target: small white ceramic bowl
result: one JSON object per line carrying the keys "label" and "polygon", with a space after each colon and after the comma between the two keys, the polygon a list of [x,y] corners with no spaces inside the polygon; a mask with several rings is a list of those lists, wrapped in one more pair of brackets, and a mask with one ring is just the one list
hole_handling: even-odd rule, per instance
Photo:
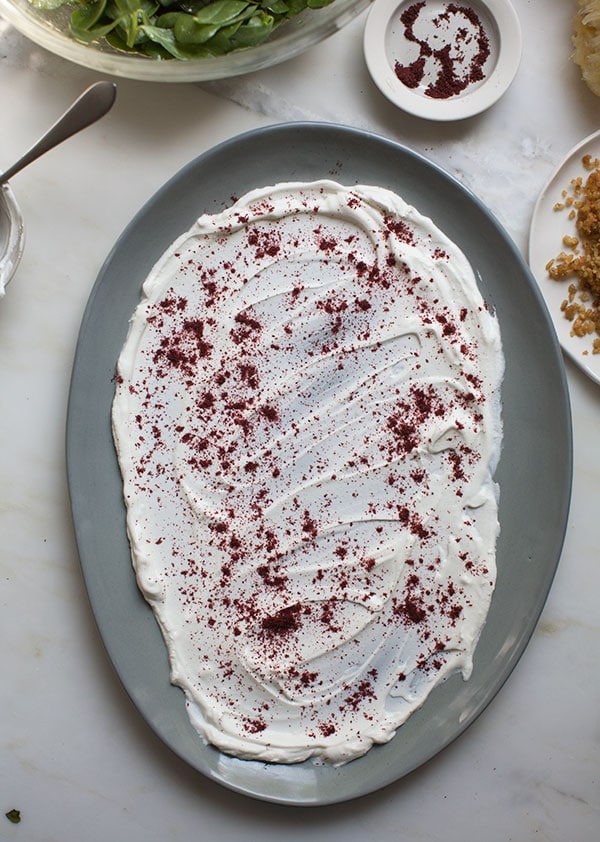
{"label": "small white ceramic bowl", "polygon": [[9,185],[1,185],[0,190],[0,297],[4,295],[6,287],[14,275],[22,256],[24,245],[24,227],[22,215],[12,191]]}
{"label": "small white ceramic bowl", "polygon": [[[369,72],[381,92],[393,103],[408,113],[426,119],[440,121],[460,120],[480,113],[495,103],[505,92],[515,77],[521,59],[522,39],[519,19],[509,0],[470,0],[466,3],[443,0],[376,0],[368,16],[364,36],[364,53]],[[480,39],[484,40],[487,56],[479,50]],[[466,84],[461,91],[460,84],[451,84],[462,81]]]}

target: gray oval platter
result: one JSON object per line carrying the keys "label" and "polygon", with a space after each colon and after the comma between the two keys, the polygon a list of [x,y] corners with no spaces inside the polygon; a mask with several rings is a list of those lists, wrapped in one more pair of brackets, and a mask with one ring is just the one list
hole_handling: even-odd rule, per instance
{"label": "gray oval platter", "polygon": [[[95,283],[83,318],[73,368],[67,419],[67,470],[77,544],[92,609],[111,660],[128,694],[151,727],[174,752],[209,778],[233,790],[268,801],[300,805],[319,805],[345,801],[374,791],[406,775],[439,752],[467,728],[496,695],[524,651],[544,605],[561,552],[569,509],[572,471],[572,437],[568,394],[560,350],[542,297],[515,245],[487,209],[455,180],[414,152],[375,135],[329,124],[293,123],[264,128],[238,136],[206,152],[177,173],[138,213],[111,251]],[[182,692],[170,684],[166,649],[153,614],[137,589],[127,540],[121,482],[111,435],[110,415],[116,362],[146,275],[158,257],[201,213],[219,211],[251,188],[292,180],[306,181],[326,177],[348,184],[363,183],[391,188],[429,217],[467,254],[489,306],[498,312],[507,364],[503,390],[504,444],[496,476],[500,486],[500,536],[498,546],[498,579],[489,617],[476,651],[473,674],[467,683],[457,674],[437,688],[387,745],[374,747],[367,755],[339,768],[308,762],[291,766],[244,761],[226,756],[201,741],[188,721]]]}

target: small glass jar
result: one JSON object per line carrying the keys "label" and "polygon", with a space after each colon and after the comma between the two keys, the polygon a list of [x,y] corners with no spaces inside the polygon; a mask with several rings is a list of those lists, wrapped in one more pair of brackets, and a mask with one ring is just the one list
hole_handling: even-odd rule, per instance
{"label": "small glass jar", "polygon": [[0,185],[0,297],[5,294],[6,287],[15,273],[22,255],[24,246],[24,225],[22,215],[12,190],[9,185]]}

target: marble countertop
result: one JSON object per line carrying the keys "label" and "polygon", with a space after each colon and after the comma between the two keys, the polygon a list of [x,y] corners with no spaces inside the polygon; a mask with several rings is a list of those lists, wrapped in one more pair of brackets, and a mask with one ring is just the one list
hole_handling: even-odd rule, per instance
{"label": "marble countertop", "polygon": [[[365,14],[324,43],[284,65],[241,78],[202,85],[165,85],[119,80],[116,106],[106,117],[14,178],[13,187],[27,224],[27,247],[17,275],[0,304],[0,652],[0,839],[39,842],[157,841],[190,839],[247,840],[374,840],[591,842],[600,830],[600,635],[597,600],[600,589],[600,543],[596,522],[600,500],[600,390],[576,366],[565,361],[574,423],[574,479],[572,505],[562,557],[548,601],[532,639],[516,670],[484,714],[454,743],[416,772],[377,793],[338,806],[293,808],[256,801],[221,788],[184,764],[159,741],[130,703],[105,654],[87,600],[74,541],[65,471],[65,420],[70,374],[80,321],[97,272],[119,234],[146,199],[184,164],[216,143],[246,130],[289,120],[318,120],[368,129],[414,148],[453,174],[490,207],[525,254],[533,203],[555,165],[575,143],[600,127],[600,101],[587,90],[570,58],[571,3],[560,0],[513,0],[523,31],[523,57],[515,83],[497,104],[477,118],[441,125],[409,117],[389,103],[370,80],[361,51]],[[97,75],[44,52],[0,19],[0,162],[7,167]],[[21,823],[12,825],[3,815],[13,808],[21,811]]]}

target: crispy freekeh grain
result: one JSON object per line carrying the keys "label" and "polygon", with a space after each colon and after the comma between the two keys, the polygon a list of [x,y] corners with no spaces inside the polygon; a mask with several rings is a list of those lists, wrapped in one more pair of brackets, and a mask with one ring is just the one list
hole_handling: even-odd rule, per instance
{"label": "crispy freekeh grain", "polygon": [[590,174],[572,179],[568,190],[563,191],[562,201],[553,206],[557,212],[568,211],[569,218],[575,220],[576,236],[566,234],[563,238],[563,250],[545,265],[550,278],[557,281],[570,280],[567,296],[560,305],[565,318],[572,322],[571,336],[584,337],[596,334],[592,343],[592,354],[600,354],[600,160],[587,155],[582,158],[583,167]]}

